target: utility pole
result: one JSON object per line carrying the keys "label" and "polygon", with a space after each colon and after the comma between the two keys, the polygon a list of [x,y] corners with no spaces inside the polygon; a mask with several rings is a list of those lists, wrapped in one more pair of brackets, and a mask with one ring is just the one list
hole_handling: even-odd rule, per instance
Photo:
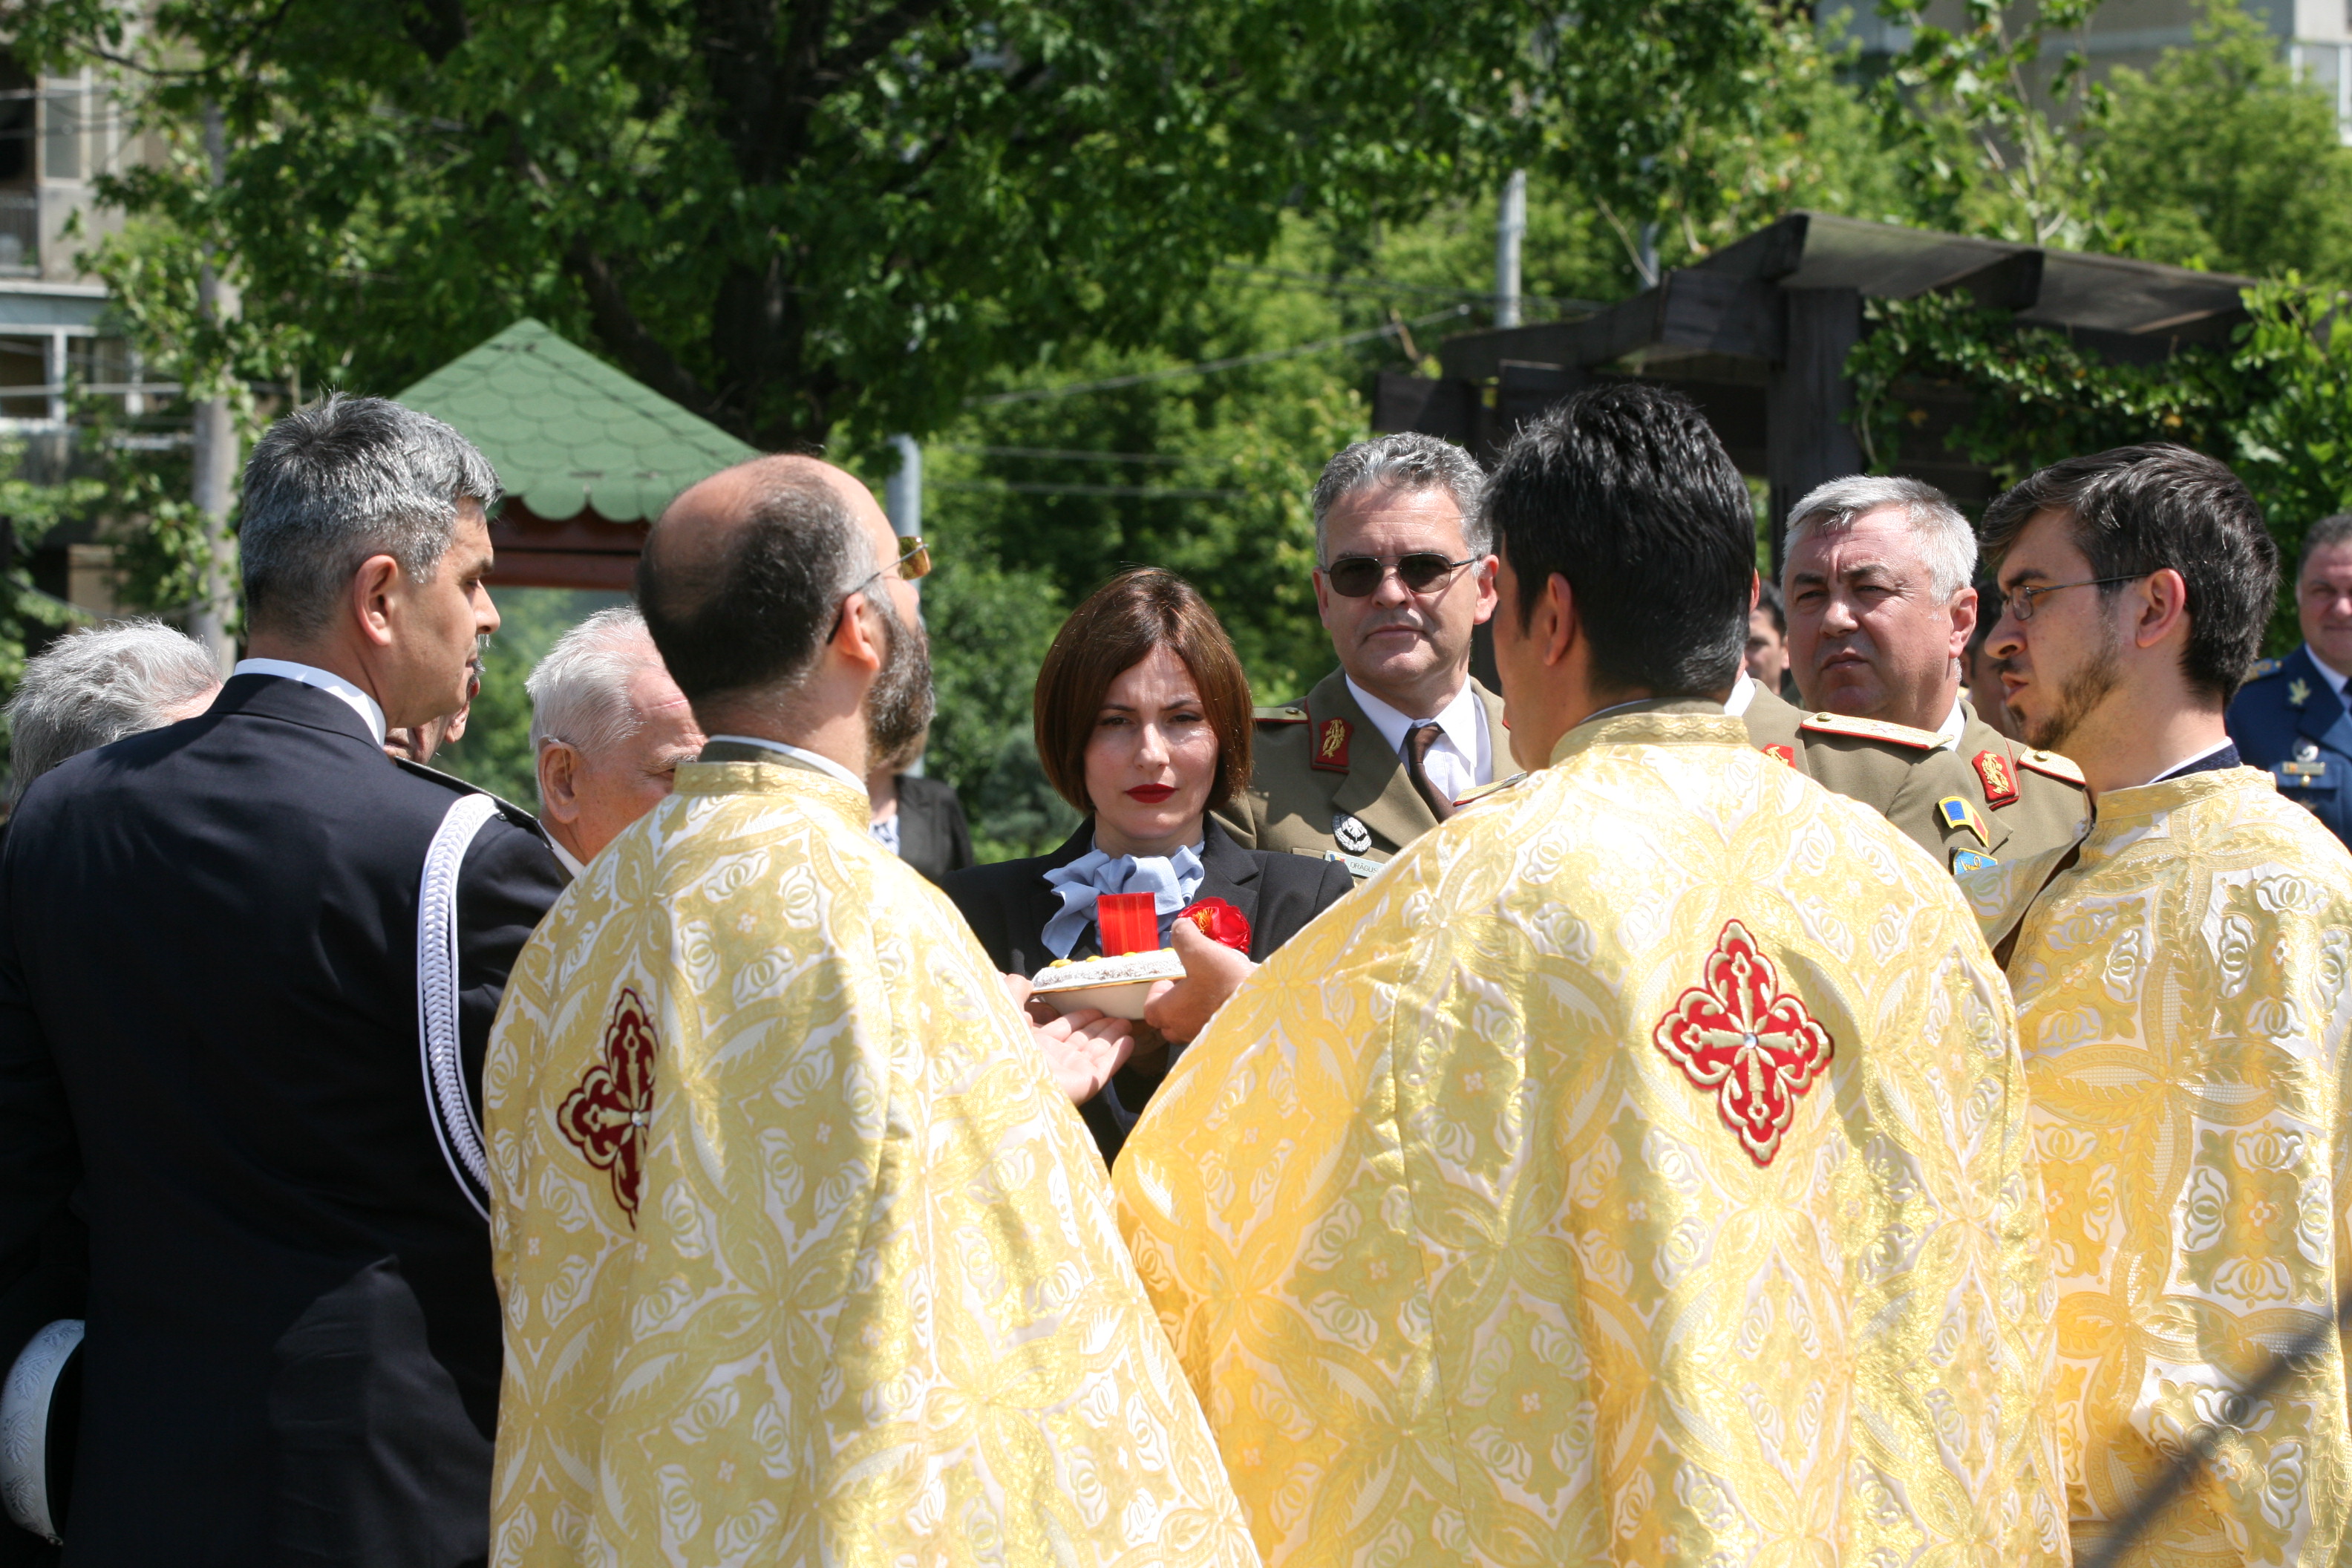
{"label": "utility pole", "polygon": [[1503,187],[1496,226],[1495,326],[1513,329],[1520,324],[1522,244],[1527,226],[1526,199],[1526,170],[1513,170]]}
{"label": "utility pole", "polygon": [[885,510],[895,532],[901,538],[918,536],[921,534],[922,485],[921,446],[909,435],[898,434],[887,438],[898,459],[898,468],[885,483]]}
{"label": "utility pole", "polygon": [[[237,441],[226,380],[214,386],[214,395],[195,403],[192,437],[192,494],[202,530],[200,597],[190,619],[190,634],[209,649],[225,677],[235,662],[235,642],[230,628],[236,605],[228,519],[238,459]],[[212,241],[204,244],[198,280],[199,327],[217,327],[236,310],[236,292],[219,278]],[[207,99],[203,107],[203,138],[213,187],[216,192],[226,184],[226,128],[217,100]],[[202,368],[192,363],[186,369],[191,381]]]}

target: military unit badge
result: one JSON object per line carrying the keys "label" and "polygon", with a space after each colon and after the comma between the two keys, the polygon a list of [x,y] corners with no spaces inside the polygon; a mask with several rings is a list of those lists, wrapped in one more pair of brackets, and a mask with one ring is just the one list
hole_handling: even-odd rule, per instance
{"label": "military unit badge", "polygon": [[1334,816],[1333,829],[1335,839],[1341,850],[1351,856],[1360,856],[1371,847],[1371,836],[1369,828],[1355,816],[1345,812]]}
{"label": "military unit badge", "polygon": [[1937,803],[1938,814],[1948,832],[1966,829],[1975,834],[1980,843],[1990,848],[1990,832],[1972,805],[1961,796],[1946,796]]}

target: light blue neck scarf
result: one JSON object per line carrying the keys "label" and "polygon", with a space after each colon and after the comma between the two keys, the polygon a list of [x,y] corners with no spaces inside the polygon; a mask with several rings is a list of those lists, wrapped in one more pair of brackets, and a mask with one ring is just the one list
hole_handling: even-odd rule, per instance
{"label": "light blue neck scarf", "polygon": [[1205,876],[1196,846],[1179,848],[1172,857],[1111,857],[1097,847],[1066,865],[1045,871],[1045,879],[1062,900],[1062,909],[1045,923],[1042,935],[1045,947],[1056,956],[1066,958],[1096,921],[1096,900],[1104,894],[1152,892],[1163,946],[1176,913],[1192,901]]}

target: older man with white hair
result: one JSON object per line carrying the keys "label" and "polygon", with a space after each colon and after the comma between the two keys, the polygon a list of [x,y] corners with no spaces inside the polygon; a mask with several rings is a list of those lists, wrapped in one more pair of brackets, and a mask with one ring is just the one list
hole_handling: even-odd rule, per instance
{"label": "older man with white hair", "polygon": [[1832,480],[1801,499],[1789,516],[1783,578],[1790,667],[1807,710],[1801,714],[1767,691],[1736,692],[1754,739],[1831,788],[1871,805],[1948,868],[1964,869],[2073,841],[2089,816],[2079,771],[2064,757],[2017,744],[1980,719],[1961,696],[1962,661],[1977,618],[1976,534],[1944,493],[1915,479],[1864,475]]}
{"label": "older man with white hair", "polygon": [[563,636],[525,682],[532,705],[530,736],[541,808],[541,818],[561,858],[574,875],[621,831],[670,794],[677,764],[694,760],[706,742],[687,700],[671,678],[637,608],[624,606],[598,612]]}
{"label": "older man with white hair", "polygon": [[157,620],[141,619],[69,633],[27,661],[6,710],[10,727],[10,797],[12,804],[37,779],[68,758],[134,734],[154,730],[205,711],[223,683],[214,658],[201,644]]}

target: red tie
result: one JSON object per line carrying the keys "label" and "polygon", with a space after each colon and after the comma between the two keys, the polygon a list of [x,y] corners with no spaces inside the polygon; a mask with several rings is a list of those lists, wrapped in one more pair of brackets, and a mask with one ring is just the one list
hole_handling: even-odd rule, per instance
{"label": "red tie", "polygon": [[1431,747],[1443,734],[1442,726],[1433,721],[1414,727],[1408,734],[1406,747],[1407,770],[1410,781],[1440,823],[1447,820],[1455,809],[1453,801],[1433,787],[1425,771],[1425,758]]}

